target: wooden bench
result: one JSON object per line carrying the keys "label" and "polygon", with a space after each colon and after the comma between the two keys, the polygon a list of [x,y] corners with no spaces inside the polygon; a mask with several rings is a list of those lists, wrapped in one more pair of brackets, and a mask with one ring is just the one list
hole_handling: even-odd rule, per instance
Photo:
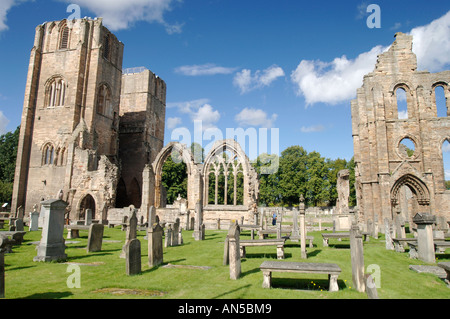
{"label": "wooden bench", "polygon": [[446,271],[447,276],[444,280],[447,284],[450,289],[450,262],[439,262],[437,265],[442,268]]}
{"label": "wooden bench", "polygon": [[340,268],[337,264],[325,263],[314,263],[294,262],[272,261],[265,261],[260,265],[260,269],[263,273],[263,281],[262,288],[270,288],[271,284],[272,272],[281,272],[304,273],[327,274],[329,282],[329,291],[332,292],[338,291],[339,289],[337,282],[338,277],[341,272]]}
{"label": "wooden bench", "polygon": [[70,239],[79,238],[79,230],[89,230],[90,226],[86,225],[65,225],[64,227],[68,230],[67,239]]}
{"label": "wooden bench", "polygon": [[285,239],[261,239],[259,240],[241,240],[239,241],[240,247],[240,254],[241,258],[245,258],[246,254],[246,247],[251,247],[272,246],[276,246],[277,250],[277,259],[284,259],[284,251]]}

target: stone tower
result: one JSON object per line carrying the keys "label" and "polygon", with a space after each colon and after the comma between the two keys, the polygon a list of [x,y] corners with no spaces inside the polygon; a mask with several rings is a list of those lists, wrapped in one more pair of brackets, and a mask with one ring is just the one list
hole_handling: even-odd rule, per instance
{"label": "stone tower", "polygon": [[[132,75],[122,75],[122,64],[124,45],[108,30],[103,26],[101,18],[66,20],[45,23],[37,27],[34,44],[31,53],[22,117],[13,193],[12,212],[21,206],[30,211],[33,206],[44,200],[60,197],[69,204],[70,220],[82,219],[86,208],[92,209],[94,219],[105,220],[108,209],[115,206],[118,182],[121,176],[138,176],[137,185],[131,197],[141,200],[139,181],[142,185],[142,170],[162,148],[164,135],[165,99],[166,90],[165,83],[149,71],[143,72],[148,75],[129,84]],[[140,141],[140,145],[134,144],[137,149],[131,160],[129,151],[136,139]],[[124,83],[124,106],[121,111],[122,80]],[[147,93],[139,95],[143,87],[147,87]],[[132,168],[141,172],[131,174]]]}
{"label": "stone tower", "polygon": [[[410,221],[416,213],[430,213],[448,220],[450,216],[450,191],[446,191],[442,149],[443,143],[450,138],[450,71],[435,73],[417,70],[417,61],[412,49],[413,41],[412,36],[397,32],[394,42],[389,50],[379,55],[374,71],[364,77],[363,86],[357,90],[357,98],[351,102],[355,168],[355,185],[360,219],[377,219],[380,224],[384,218],[395,219],[400,215]],[[435,96],[435,88],[440,86],[444,89],[446,100],[445,110],[446,116],[438,117]],[[397,99],[398,89],[406,91],[407,116],[402,116],[398,107],[401,101]],[[400,204],[405,200],[406,191],[410,194],[409,205]],[[409,207],[408,213],[402,212],[402,207]]]}

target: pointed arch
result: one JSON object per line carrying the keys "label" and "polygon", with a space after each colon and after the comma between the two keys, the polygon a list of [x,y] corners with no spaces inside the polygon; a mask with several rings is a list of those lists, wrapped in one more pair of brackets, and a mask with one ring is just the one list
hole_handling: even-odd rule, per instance
{"label": "pointed arch", "polygon": [[430,193],[428,188],[424,182],[418,177],[414,175],[410,174],[406,174],[398,178],[391,189],[391,203],[393,206],[397,206],[399,202],[399,196],[400,190],[402,186],[408,186],[416,197],[418,203],[422,206],[430,206]]}

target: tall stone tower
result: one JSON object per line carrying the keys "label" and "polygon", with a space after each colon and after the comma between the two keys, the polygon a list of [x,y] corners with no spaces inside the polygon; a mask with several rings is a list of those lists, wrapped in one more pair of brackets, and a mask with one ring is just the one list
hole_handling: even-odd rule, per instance
{"label": "tall stone tower", "polygon": [[[363,86],[357,90],[357,98],[351,102],[352,120],[352,132],[354,145],[355,173],[355,185],[358,205],[361,213],[360,218],[373,220],[377,217],[379,224],[384,218],[395,219],[401,215],[412,223],[412,217],[417,213],[431,213],[445,220],[450,218],[450,191],[446,190],[443,162],[443,144],[450,139],[450,71],[435,73],[417,70],[417,57],[412,51],[413,41],[412,36],[397,32],[394,42],[389,50],[379,55],[374,71],[364,77]],[[437,86],[444,89],[446,100],[443,115],[438,116],[435,94]],[[398,106],[403,102],[399,98],[399,90],[406,94],[406,109],[402,110]],[[409,203],[402,205],[402,201],[407,200],[406,192],[410,194]],[[409,207],[409,213],[402,212],[402,207]]]}
{"label": "tall stone tower", "polygon": [[12,211],[16,211],[17,207],[22,206],[28,211],[43,200],[56,197],[58,193],[63,192],[62,199],[68,202],[71,218],[76,218],[86,208],[93,209],[95,218],[103,219],[107,206],[113,202],[119,173],[118,166],[119,107],[122,75],[123,44],[103,26],[101,18],[89,19],[65,20],[45,23],[37,27],[34,44],[31,54],[24,100],[13,194]]}

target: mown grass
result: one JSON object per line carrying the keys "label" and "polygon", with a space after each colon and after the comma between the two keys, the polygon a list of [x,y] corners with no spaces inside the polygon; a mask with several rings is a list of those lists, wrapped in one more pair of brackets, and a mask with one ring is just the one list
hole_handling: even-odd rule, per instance
{"label": "mown grass", "polygon": [[[287,240],[285,249],[286,261],[336,263],[343,269],[338,281],[340,292],[328,293],[328,281],[326,275],[279,273],[273,273],[273,289],[262,289],[262,274],[259,267],[262,262],[269,259],[276,260],[276,247],[247,247],[247,257],[241,260],[242,274],[240,280],[229,280],[229,266],[223,266],[223,245],[226,234],[224,230],[207,230],[205,241],[194,241],[191,231],[183,231],[184,245],[164,248],[164,264],[203,266],[209,266],[208,270],[187,268],[167,268],[163,267],[149,268],[147,262],[148,254],[144,231],[138,231],[138,238],[141,242],[142,260],[142,274],[128,277],[125,272],[125,259],[119,258],[126,234],[117,227],[113,229],[105,228],[102,252],[86,253],[88,231],[80,231],[80,238],[70,240],[79,243],[67,243],[68,263],[80,263],[80,288],[69,288],[66,281],[74,273],[68,272],[69,264],[61,262],[33,262],[33,258],[36,254],[36,245],[32,243],[40,240],[41,232],[28,232],[22,245],[13,247],[13,253],[5,255],[5,273],[6,298],[13,299],[25,298],[42,299],[136,299],[140,298],[163,299],[338,299],[367,299],[366,294],[357,292],[353,286],[349,244],[348,240],[330,240],[330,247],[323,247],[320,232],[308,233],[315,236],[314,248],[307,247],[308,259],[303,261],[300,257],[300,244]],[[381,287],[377,289],[380,298],[413,299],[419,298],[432,299],[449,299],[450,290],[443,281],[435,275],[415,272],[409,269],[410,264],[427,264],[419,260],[411,260],[407,253],[398,253],[386,250],[383,235],[378,239],[370,238],[369,242],[364,242],[364,258],[366,267],[373,264],[380,266]],[[135,293],[112,294],[113,288],[130,289]],[[437,255],[440,261],[450,261],[449,249],[445,255]],[[250,232],[246,231],[241,234],[241,238],[250,239]]]}

